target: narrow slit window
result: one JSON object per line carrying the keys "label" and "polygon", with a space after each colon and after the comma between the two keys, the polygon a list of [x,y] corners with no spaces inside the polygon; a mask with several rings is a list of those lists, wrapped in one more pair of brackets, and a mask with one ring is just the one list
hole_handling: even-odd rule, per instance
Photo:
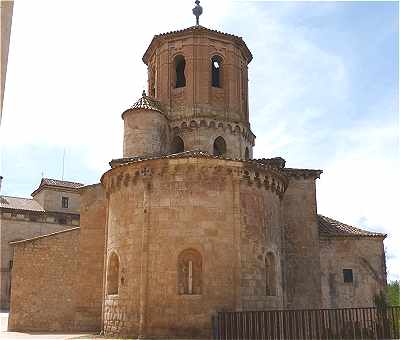
{"label": "narrow slit window", "polygon": [[199,252],[194,249],[186,249],[179,254],[178,259],[178,294],[183,295],[198,295],[202,293],[202,258]]}
{"label": "narrow slit window", "polygon": [[266,279],[265,277],[266,283],[266,295],[269,296],[276,296],[276,278],[275,257],[273,253],[268,253],[265,258],[265,267]]}
{"label": "narrow slit window", "polygon": [[245,160],[249,160],[249,151],[248,147],[246,147],[245,152]]}
{"label": "narrow slit window", "polygon": [[212,83],[212,87],[218,87],[218,88],[222,87],[221,84],[221,73],[222,59],[218,56],[213,56],[211,60],[211,73]]}
{"label": "narrow slit window", "polygon": [[175,58],[175,87],[178,88],[185,87],[186,85],[185,68],[186,64],[185,59],[182,55],[180,55]]}

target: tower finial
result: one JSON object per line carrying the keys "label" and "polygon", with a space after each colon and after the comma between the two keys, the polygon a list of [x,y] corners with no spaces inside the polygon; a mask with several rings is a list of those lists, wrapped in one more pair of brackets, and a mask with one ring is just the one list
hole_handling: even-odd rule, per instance
{"label": "tower finial", "polygon": [[142,97],[145,97],[146,95],[146,93],[144,89],[142,92]]}
{"label": "tower finial", "polygon": [[196,18],[196,26],[199,26],[199,18],[203,11],[203,9],[200,5],[199,6],[200,2],[201,1],[197,0],[195,1],[196,5],[192,10],[192,11]]}

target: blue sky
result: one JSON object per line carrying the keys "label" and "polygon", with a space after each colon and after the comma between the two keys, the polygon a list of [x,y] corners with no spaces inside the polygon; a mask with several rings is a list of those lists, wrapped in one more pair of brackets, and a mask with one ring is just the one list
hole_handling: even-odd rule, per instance
{"label": "blue sky", "polygon": [[[201,25],[242,36],[255,57],[249,66],[250,90],[250,116],[253,132],[257,135],[255,157],[283,156],[290,167],[318,168],[325,170],[318,182],[318,212],[345,222],[390,234],[385,243],[387,249],[389,278],[400,279],[400,228],[397,215],[399,184],[399,137],[398,2],[307,2],[221,1],[201,0],[205,11],[200,19]],[[108,1],[87,1],[19,1],[15,3],[1,135],[1,173],[4,177],[2,194],[28,197],[39,182],[43,171],[46,177],[61,178],[63,149],[66,149],[65,178],[89,184],[98,181],[111,159],[122,156],[122,122],[120,114],[136,100],[146,85],[146,67],[140,60],[154,34],[187,27],[194,24],[191,1],[115,1],[111,7]],[[148,8],[157,8],[150,18]]]}

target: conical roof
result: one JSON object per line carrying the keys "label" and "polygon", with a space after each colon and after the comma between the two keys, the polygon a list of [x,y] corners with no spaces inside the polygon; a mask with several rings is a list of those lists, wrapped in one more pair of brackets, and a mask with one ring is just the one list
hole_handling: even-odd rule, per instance
{"label": "conical roof", "polygon": [[133,104],[130,108],[125,111],[122,115],[123,116],[125,112],[135,110],[147,110],[156,111],[161,113],[164,114],[162,110],[160,102],[151,97],[147,96],[145,92],[143,90],[142,97]]}
{"label": "conical roof", "polygon": [[136,110],[134,109],[143,110],[150,110],[157,111],[162,113],[162,111],[160,103],[156,100],[146,95],[145,91],[143,91],[142,96],[140,99],[131,106],[130,110]]}

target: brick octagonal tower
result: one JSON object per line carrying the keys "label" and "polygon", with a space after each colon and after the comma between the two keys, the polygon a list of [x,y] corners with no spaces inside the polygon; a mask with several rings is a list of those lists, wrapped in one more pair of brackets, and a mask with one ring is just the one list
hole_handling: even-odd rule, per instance
{"label": "brick octagonal tower", "polygon": [[[202,26],[194,26],[182,30],[158,35],[154,37],[143,57],[143,61],[148,67],[148,93],[151,98],[158,101],[170,123],[171,135],[170,153],[182,152],[182,143],[184,151],[197,149],[214,154],[222,153],[229,157],[241,159],[251,158],[255,137],[250,128],[248,106],[248,65],[252,59],[252,55],[242,38],[206,28]],[[214,140],[220,136],[224,139],[227,147],[223,150],[214,150]]]}

